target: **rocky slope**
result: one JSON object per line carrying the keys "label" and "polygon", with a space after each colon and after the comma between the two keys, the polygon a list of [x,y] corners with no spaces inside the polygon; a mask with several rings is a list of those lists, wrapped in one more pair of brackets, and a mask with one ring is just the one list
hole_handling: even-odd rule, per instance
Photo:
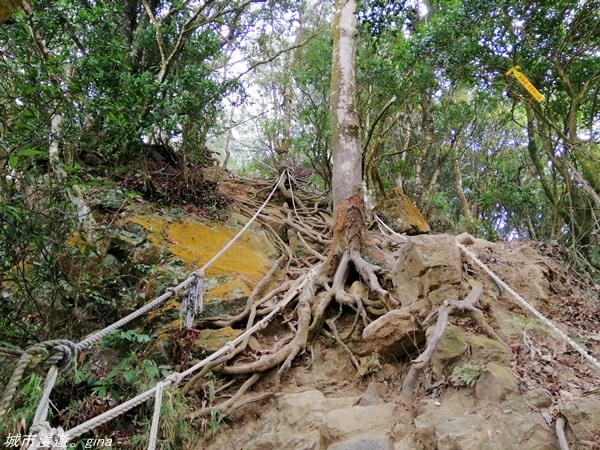
{"label": "rocky slope", "polygon": [[[243,408],[222,425],[216,437],[200,444],[198,448],[275,449],[480,449],[551,449],[559,448],[554,423],[561,414],[568,420],[566,435],[572,448],[598,448],[600,444],[600,398],[598,394],[599,371],[591,367],[542,324],[524,312],[490,280],[463,260],[451,235],[411,237],[401,248],[393,274],[394,284],[404,304],[441,303],[447,298],[463,298],[468,291],[467,278],[475,277],[484,281],[485,289],[480,303],[488,321],[509,345],[504,345],[482,333],[469,318],[453,317],[424,375],[416,398],[404,398],[398,391],[408,370],[410,357],[422,350],[433,328],[422,330],[408,319],[391,311],[374,322],[348,345],[360,357],[361,369],[355,371],[345,350],[329,339],[320,338],[268,402]],[[596,319],[598,310],[598,290],[571,274],[557,262],[542,255],[529,243],[488,243],[479,239],[473,250],[509,284],[594,354],[598,354]],[[256,390],[267,390],[273,387],[266,379]],[[544,253],[557,250],[541,246]],[[569,292],[565,293],[567,279]]]}
{"label": "rocky slope", "polygon": [[[190,447],[212,449],[358,449],[559,449],[555,425],[558,418],[566,419],[566,437],[571,449],[600,448],[600,372],[564,343],[548,327],[528,313],[458,249],[454,235],[419,235],[397,240],[394,267],[390,267],[391,291],[402,307],[374,317],[366,328],[354,327],[355,312],[342,309],[335,320],[340,341],[331,334],[319,336],[279,383],[273,374],[267,374],[242,397],[241,406],[218,424],[216,435],[207,434],[198,442],[190,443]],[[561,247],[525,242],[491,243],[476,238],[468,247],[502,279],[594,356],[600,356],[598,321],[600,287],[576,275],[564,265]],[[275,233],[301,258],[305,257],[301,244],[272,215],[270,220],[253,225],[241,241],[207,273],[206,307],[197,325],[190,354],[198,359],[216,350],[244,329],[244,323],[219,329],[202,328],[202,318],[241,310],[255,284],[264,276],[281,252],[271,234]],[[224,222],[210,221],[181,211],[176,215],[131,213],[121,215],[120,227],[132,235],[133,260],[154,265],[157,252],[170,255],[168,270],[185,273],[204,263],[248,221],[248,211],[241,207]],[[484,284],[478,305],[493,333],[469,316],[452,315],[431,361],[419,376],[414,396],[402,395],[401,388],[413,360],[425,350],[434,333],[435,325],[422,326],[425,315],[450,299],[463,300],[469,293],[475,280]],[[276,342],[286,334],[286,312],[272,322],[251,341],[248,359],[269,349],[260,342]],[[146,326],[168,347],[168,335],[179,327],[179,321],[164,324],[165,311],[178,308],[174,300],[151,316]],[[188,393],[192,404],[200,408],[206,400],[201,391]],[[248,188],[231,184],[229,193],[248,198]],[[351,287],[352,292],[367,299],[366,288],[357,280]],[[207,419],[196,419],[196,426],[207,428]]]}

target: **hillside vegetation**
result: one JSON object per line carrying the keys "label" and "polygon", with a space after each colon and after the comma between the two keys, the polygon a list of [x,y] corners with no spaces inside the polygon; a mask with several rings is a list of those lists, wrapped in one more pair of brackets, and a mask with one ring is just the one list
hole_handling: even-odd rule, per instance
{"label": "hillside vegetation", "polygon": [[[471,0],[401,2],[338,0],[332,2],[239,0],[189,1],[136,0],[98,2],[33,0],[0,2],[0,348],[1,368],[0,427],[3,438],[65,431],[116,406],[168,377],[158,440],[163,448],[524,448],[598,448],[597,389],[600,183],[599,92],[600,11],[598,2],[504,0],[487,4]],[[81,431],[76,440],[101,437],[129,449],[148,445],[152,402],[146,402],[94,431]],[[111,332],[100,331],[140,308],[152,310]],[[271,319],[251,336],[241,335],[267,316]],[[248,229],[221,255],[215,257],[246,225]],[[205,358],[210,358],[193,375],[186,370]],[[228,431],[242,420],[245,428],[234,435]]]}

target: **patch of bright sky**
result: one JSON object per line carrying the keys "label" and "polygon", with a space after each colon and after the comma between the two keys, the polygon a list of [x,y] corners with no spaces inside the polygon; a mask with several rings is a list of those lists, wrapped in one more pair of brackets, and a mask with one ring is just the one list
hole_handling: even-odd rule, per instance
{"label": "patch of bright sky", "polygon": [[[297,10],[287,10],[271,21],[264,18],[254,22],[251,30],[244,35],[244,40],[227,48],[225,58],[228,62],[219,72],[223,79],[239,78],[243,85],[248,99],[240,106],[238,94],[233,94],[224,101],[225,133],[230,133],[229,137],[223,134],[211,136],[207,143],[210,149],[221,155],[222,160],[225,156],[225,147],[227,146],[234,164],[246,164],[256,158],[258,154],[264,154],[268,152],[257,120],[276,117],[276,110],[282,102],[280,93],[264,79],[269,77],[269,64],[264,64],[250,71],[251,62],[269,59],[268,55],[252,56],[256,49],[252,44],[262,35],[267,36],[266,46],[274,53],[292,45],[299,28],[299,14]],[[327,20],[327,13],[324,2],[313,0],[313,3],[308,5],[306,15],[314,14],[322,20]],[[276,64],[284,59],[287,53],[283,53],[270,64]],[[255,7],[263,8],[263,4]],[[276,71],[282,71],[279,66]]]}

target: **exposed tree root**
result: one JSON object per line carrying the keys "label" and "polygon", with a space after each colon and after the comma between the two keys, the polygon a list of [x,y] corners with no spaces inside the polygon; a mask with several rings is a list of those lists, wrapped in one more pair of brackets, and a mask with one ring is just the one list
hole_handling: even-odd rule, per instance
{"label": "exposed tree root", "polygon": [[[255,301],[256,296],[265,288],[272,279],[275,274],[281,267],[286,258],[282,255],[263,278],[259,284],[254,288],[247,300],[244,310],[235,316],[231,317],[223,317],[223,321],[215,317],[198,321],[201,325],[204,322],[209,322],[218,327],[227,327],[235,324],[247,317],[250,312]],[[269,293],[270,295],[262,298],[255,306],[264,304],[267,301],[273,296],[285,290],[289,286],[289,282],[283,288],[275,289]]]}
{"label": "exposed tree root", "polygon": [[270,354],[264,356],[258,360],[248,364],[228,366],[223,365],[214,369],[220,373],[235,375],[240,375],[266,371],[275,367],[281,365],[278,373],[281,373],[289,367],[292,361],[305,347],[308,340],[308,332],[311,318],[310,299],[313,287],[309,286],[304,288],[300,293],[296,310],[297,318],[297,329],[294,338],[286,345]]}
{"label": "exposed tree root", "polygon": [[358,372],[360,368],[360,364],[355,356],[345,343],[342,341],[338,335],[337,329],[333,323],[333,321],[326,321],[326,322],[330,328],[331,332],[325,330],[321,330],[321,333],[325,336],[337,342],[344,350],[348,355],[350,360]]}
{"label": "exposed tree root", "polygon": [[320,253],[313,249],[309,245],[302,236],[301,232],[297,232],[297,235],[299,239],[304,246],[310,254],[314,256],[321,261],[325,261],[326,258]]}
{"label": "exposed tree root", "polygon": [[[200,319],[201,326],[224,327],[246,322],[246,329],[253,327],[257,319],[273,311],[277,306],[278,300],[292,292],[297,292],[295,298],[282,313],[287,318],[282,322],[290,328],[283,336],[279,332],[277,342],[268,350],[245,352],[250,343],[249,337],[237,348],[207,366],[186,384],[182,391],[187,394],[203,383],[203,378],[208,371],[234,376],[250,376],[233,397],[220,404],[207,407],[190,414],[191,418],[202,417],[217,409],[224,415],[239,406],[243,395],[265,372],[274,371],[275,392],[282,377],[299,355],[311,348],[309,343],[320,334],[335,341],[347,354],[353,365],[359,370],[360,363],[344,341],[355,335],[358,327],[367,327],[372,319],[401,306],[385,287],[387,274],[395,261],[394,252],[406,242],[402,236],[392,234],[380,224],[383,235],[368,230],[364,222],[362,200],[355,196],[339,206],[337,220],[333,228],[319,216],[318,209],[307,208],[308,201],[297,201],[298,189],[293,191],[282,184],[280,188],[286,200],[294,199],[293,210],[285,205],[281,208],[267,207],[260,220],[284,254],[251,293],[243,310],[235,315]],[[476,281],[471,292],[464,300],[446,300],[440,308],[428,315],[423,324],[427,326],[437,319],[435,330],[424,353],[414,361],[403,383],[402,392],[407,395],[414,395],[415,385],[422,370],[430,361],[444,333],[450,314],[461,313],[469,315],[481,330],[491,338],[504,342],[487,323],[482,312],[476,305],[483,291],[482,283]],[[298,257],[286,239],[292,235],[275,231],[279,224],[285,224],[294,234],[304,256]],[[339,334],[335,322],[343,312],[354,311],[353,322]],[[274,279],[283,270],[288,278],[266,292],[270,280]],[[250,199],[240,210],[251,209],[254,200]],[[314,276],[299,288],[312,268]],[[337,305],[338,314],[331,315]],[[356,282],[359,288],[352,289]],[[325,245],[329,251],[322,251]]]}
{"label": "exposed tree root", "polygon": [[256,373],[249,377],[232,397],[226,401],[220,404],[200,409],[189,413],[186,418],[191,420],[208,415],[213,411],[218,410],[224,416],[228,414],[233,409],[240,406],[240,404],[236,404],[246,391],[258,381],[263,375],[259,373]]}
{"label": "exposed tree root", "polygon": [[423,368],[429,364],[446,328],[450,314],[457,312],[469,314],[476,321],[478,325],[489,337],[497,340],[505,345],[504,341],[500,338],[486,322],[482,312],[476,305],[483,291],[483,286],[481,282],[477,281],[473,283],[473,289],[466,298],[461,301],[448,299],[444,301],[443,305],[428,315],[423,322],[422,326],[426,327],[432,323],[437,318],[435,329],[425,351],[416,359],[412,361],[412,366],[403,383],[402,388],[402,393],[406,396],[413,396],[415,384]]}
{"label": "exposed tree root", "polygon": [[560,449],[561,450],[569,450],[569,447],[565,432],[566,419],[561,415],[556,422],[555,428]]}
{"label": "exposed tree root", "polygon": [[[241,386],[234,396],[221,404],[203,408],[190,414],[190,418],[204,417],[216,409],[223,415],[237,407],[244,393],[267,371],[275,370],[275,390],[284,373],[289,369],[297,356],[305,351],[310,341],[320,333],[336,341],[347,353],[354,366],[359,369],[359,362],[339,335],[333,319],[327,319],[329,308],[337,303],[340,316],[343,307],[355,310],[355,318],[345,338],[351,336],[359,324],[366,326],[370,323],[369,312],[381,314],[400,305],[382,285],[380,278],[391,265],[392,259],[379,245],[384,239],[375,244],[365,232],[360,200],[351,200],[335,227],[345,233],[335,233],[332,240],[332,228],[317,212],[317,205],[311,210],[305,207],[305,202],[299,201],[284,187],[280,186],[285,198],[294,198],[294,211],[285,206],[281,209],[267,208],[261,220],[286,256],[281,257],[250,295],[243,310],[234,316],[222,316],[200,319],[200,326],[227,327],[246,320],[246,329],[252,328],[257,318],[273,311],[279,297],[297,289],[310,267],[310,261],[314,262],[315,277],[301,289],[297,296],[293,318],[286,321],[291,328],[288,336],[280,337],[277,344],[253,361],[245,362],[242,355],[249,343],[249,337],[237,348],[207,366],[184,386],[183,392],[187,394],[203,383],[204,377],[208,371],[237,376],[250,375],[249,379]],[[284,223],[296,233],[308,256],[301,260],[294,255],[289,246],[268,224]],[[266,293],[262,293],[279,270],[284,270],[288,275],[294,272],[293,267],[301,275],[294,280],[284,281]],[[360,279],[367,287],[369,294],[365,296],[349,290],[349,277]],[[316,250],[320,246],[330,246],[327,256]],[[253,200],[248,200],[248,204],[241,205],[240,209],[251,209]],[[322,330],[325,322],[331,331]]]}

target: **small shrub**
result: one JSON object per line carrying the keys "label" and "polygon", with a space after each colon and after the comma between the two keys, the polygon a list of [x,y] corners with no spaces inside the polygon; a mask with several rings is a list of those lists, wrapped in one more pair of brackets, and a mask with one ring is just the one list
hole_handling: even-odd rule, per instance
{"label": "small shrub", "polygon": [[481,374],[483,367],[477,364],[466,363],[466,364],[459,366],[455,366],[451,375],[450,378],[451,383],[455,386],[474,386],[477,380]]}

